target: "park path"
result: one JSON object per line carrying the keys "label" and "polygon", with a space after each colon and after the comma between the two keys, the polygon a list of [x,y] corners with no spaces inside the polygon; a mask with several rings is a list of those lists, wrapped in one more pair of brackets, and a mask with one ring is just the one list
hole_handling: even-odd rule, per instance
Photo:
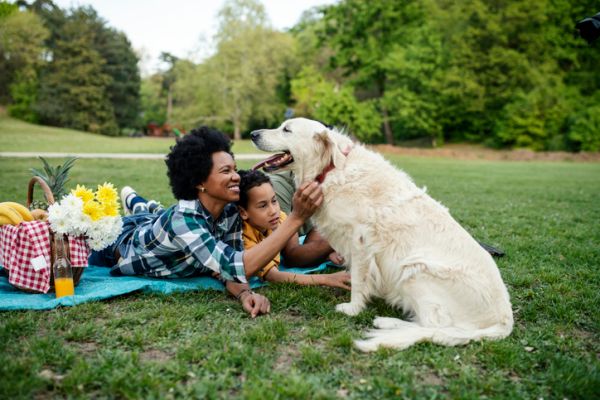
{"label": "park path", "polygon": [[[40,156],[46,158],[63,158],[67,157],[90,158],[126,159],[164,159],[166,154],[156,153],[83,153],[61,152],[0,152],[0,157],[25,158],[34,158]],[[247,154],[235,154],[235,160],[259,160],[268,157],[269,153],[249,153]]]}

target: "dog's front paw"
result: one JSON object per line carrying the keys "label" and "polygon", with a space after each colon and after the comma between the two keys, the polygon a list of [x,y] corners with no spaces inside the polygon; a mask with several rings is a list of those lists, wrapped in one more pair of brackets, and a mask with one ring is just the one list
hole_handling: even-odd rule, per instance
{"label": "dog's front paw", "polygon": [[353,316],[357,315],[363,310],[364,306],[365,305],[349,302],[351,303],[342,303],[337,305],[336,307],[336,311],[343,313],[349,316]]}

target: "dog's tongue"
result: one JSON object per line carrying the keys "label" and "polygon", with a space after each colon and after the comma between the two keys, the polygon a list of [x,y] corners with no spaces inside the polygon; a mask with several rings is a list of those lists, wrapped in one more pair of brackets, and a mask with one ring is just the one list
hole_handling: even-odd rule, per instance
{"label": "dog's tongue", "polygon": [[253,170],[255,170],[268,166],[274,162],[274,161],[286,156],[286,153],[279,153],[259,162],[252,167]]}

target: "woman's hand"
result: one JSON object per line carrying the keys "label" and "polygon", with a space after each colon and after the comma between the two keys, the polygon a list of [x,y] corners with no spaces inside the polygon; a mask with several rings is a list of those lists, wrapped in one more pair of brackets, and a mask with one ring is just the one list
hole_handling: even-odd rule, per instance
{"label": "woman's hand", "polygon": [[251,291],[245,291],[240,294],[240,300],[245,311],[249,313],[252,318],[254,318],[260,314],[266,314],[270,312],[270,304],[269,300],[265,297],[259,294],[255,293]]}
{"label": "woman's hand", "polygon": [[314,275],[315,278],[318,278],[318,284],[332,287],[336,287],[348,290],[351,290],[350,284],[351,280],[351,274],[345,271],[341,271],[336,273],[317,275]]}
{"label": "woman's hand", "polygon": [[292,212],[290,216],[294,215],[301,219],[304,221],[310,217],[316,211],[323,201],[323,194],[320,185],[316,182],[304,182],[294,194],[292,201],[293,201]]}

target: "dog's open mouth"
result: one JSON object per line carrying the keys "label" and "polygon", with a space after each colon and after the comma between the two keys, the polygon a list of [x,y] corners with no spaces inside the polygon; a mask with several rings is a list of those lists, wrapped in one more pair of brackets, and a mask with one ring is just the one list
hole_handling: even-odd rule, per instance
{"label": "dog's open mouth", "polygon": [[294,160],[290,153],[286,151],[286,152],[276,154],[266,159],[261,161],[252,167],[253,171],[254,170],[262,168],[266,172],[272,172],[277,170],[293,162]]}

